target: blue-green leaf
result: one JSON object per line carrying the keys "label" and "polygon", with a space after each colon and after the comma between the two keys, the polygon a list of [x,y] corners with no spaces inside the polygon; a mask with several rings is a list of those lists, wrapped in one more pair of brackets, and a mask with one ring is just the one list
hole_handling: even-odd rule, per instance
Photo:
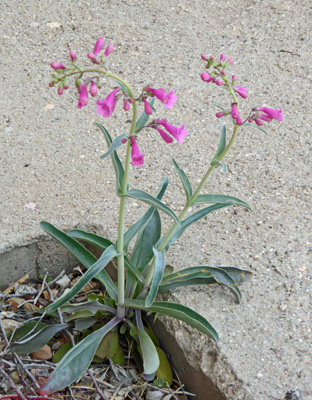
{"label": "blue-green leaf", "polygon": [[[124,249],[123,247],[125,254],[128,250],[128,247],[133,237],[141,231],[143,231],[145,227],[149,221],[155,209],[154,207],[149,207],[142,217],[127,230],[124,235]],[[166,189],[168,185],[168,178],[163,178],[163,180],[160,186],[156,195],[157,200],[161,200]]]}
{"label": "blue-green leaf", "polygon": [[226,111],[226,109],[220,105],[216,103],[213,103],[212,105],[217,107],[224,111]]}
{"label": "blue-green leaf", "polygon": [[205,318],[193,310],[187,307],[177,303],[165,302],[154,302],[152,306],[148,307],[145,306],[145,300],[137,300],[125,299],[125,306],[148,311],[148,312],[157,313],[173,317],[177,319],[181,320],[194,327],[198,329],[198,330],[212,338],[213,340],[218,341],[218,334]]}
{"label": "blue-green leaf", "polygon": [[114,139],[114,140],[109,148],[109,150],[99,158],[103,159],[108,156],[119,147],[123,144],[122,140],[127,138],[129,136],[126,134],[122,134]]}
{"label": "blue-green leaf", "polygon": [[[144,110],[140,117],[137,121],[135,127],[135,133],[138,133],[147,123],[150,116],[151,115],[146,114]],[[155,97],[151,97],[149,101],[148,101],[151,106],[153,107],[154,101],[155,101]]]}
{"label": "blue-green leaf", "polygon": [[66,324],[55,324],[46,326],[39,331],[29,334],[25,337],[16,342],[11,345],[11,352],[17,352],[25,354],[27,353],[31,353],[35,352],[40,349],[57,333],[69,327],[69,325],[65,323]]}
{"label": "blue-green leaf", "polygon": [[[116,151],[111,152],[111,157],[116,177],[116,182],[117,192],[119,193],[121,190],[123,180],[124,176],[124,168]],[[109,133],[106,129],[101,123],[95,122],[95,123],[100,129],[103,133],[108,147],[110,147],[112,143],[112,139]]]}
{"label": "blue-green leaf", "polygon": [[91,363],[99,344],[104,336],[116,326],[119,324],[120,320],[115,316],[111,321],[101,328],[92,333],[86,337],[70,350],[64,356],[45,385],[40,388],[39,393],[43,395],[48,395],[69,385],[81,376]]}
{"label": "blue-green leaf", "polygon": [[186,197],[186,200],[187,206],[190,202],[190,200],[192,196],[192,188],[189,180],[187,176],[183,170],[181,169],[180,168],[174,159],[172,159],[173,164],[181,180],[185,193]]}
{"label": "blue-green leaf", "polygon": [[[48,222],[43,221],[40,223],[40,227],[57,240],[79,260],[85,267],[89,268],[97,262],[97,258],[78,242],[61,231]],[[98,273],[96,277],[105,287],[110,297],[116,300],[117,298],[117,289],[114,283],[111,279],[106,271],[104,269]]]}
{"label": "blue-green leaf", "polygon": [[180,222],[177,217],[173,210],[159,200],[155,197],[144,191],[137,189],[131,189],[125,194],[124,194],[120,196],[124,196],[137,199],[137,200],[142,201],[164,212],[172,218],[174,219],[178,226],[179,224],[180,226]]}
{"label": "blue-green leaf", "polygon": [[155,257],[153,276],[150,289],[148,295],[144,304],[148,307],[152,305],[157,295],[159,286],[163,277],[164,272],[165,268],[165,252],[163,251],[158,251],[157,249],[153,248],[153,250]]}
{"label": "blue-green leaf", "polygon": [[222,173],[226,173],[227,168],[225,163],[214,159],[215,160],[212,160],[210,165],[214,167],[221,167],[222,169]]}
{"label": "blue-green leaf", "polygon": [[116,85],[120,87],[126,96],[126,97],[130,98],[131,96],[128,90],[125,85],[124,85],[119,81],[115,80]]}
{"label": "blue-green leaf", "polygon": [[226,126],[224,123],[221,130],[221,133],[218,148],[216,153],[213,159],[214,160],[218,159],[221,154],[222,154],[226,147]]}
{"label": "blue-green leaf", "polygon": [[128,257],[125,256],[125,265],[128,271],[135,276],[137,280],[143,284],[145,283],[145,280],[143,276],[136,266],[131,262]]}
{"label": "blue-green leaf", "polygon": [[47,311],[54,311],[59,307],[65,304],[72,299],[75,295],[79,293],[82,288],[102,270],[104,269],[111,259],[120,254],[117,251],[114,246],[109,246],[103,253],[97,262],[89,268],[79,280],[69,291],[64,294],[53,303],[47,307]]}
{"label": "blue-green leaf", "polygon": [[193,204],[205,204],[209,203],[220,204],[226,204],[230,206],[233,205],[237,205],[242,206],[252,211],[252,209],[250,205],[242,200],[238,198],[231,196],[215,194],[201,194],[197,196],[198,197],[194,200]]}
{"label": "blue-green leaf", "polygon": [[67,235],[76,239],[81,240],[90,244],[99,249],[104,251],[105,249],[113,244],[111,241],[105,238],[90,232],[86,232],[82,230],[78,229],[73,229],[69,231],[68,230]]}

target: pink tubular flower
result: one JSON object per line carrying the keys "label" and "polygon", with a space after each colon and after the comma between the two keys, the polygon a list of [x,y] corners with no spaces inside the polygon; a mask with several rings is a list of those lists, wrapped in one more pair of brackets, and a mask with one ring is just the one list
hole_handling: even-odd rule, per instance
{"label": "pink tubular flower", "polygon": [[79,97],[78,106],[79,109],[88,104],[88,97],[87,84],[81,84],[78,88]]}
{"label": "pink tubular flower", "polygon": [[211,82],[213,80],[213,76],[212,78],[211,76],[208,72],[204,72],[200,75],[201,77],[201,79],[205,82]]}
{"label": "pink tubular flower", "polygon": [[123,107],[124,111],[128,111],[130,109],[130,105],[128,101],[126,100],[124,100],[124,104]]}
{"label": "pink tubular flower", "polygon": [[102,49],[104,47],[105,41],[104,39],[100,37],[100,38],[97,39],[93,52],[93,55],[95,56],[99,55],[98,54]]}
{"label": "pink tubular flower", "polygon": [[130,137],[131,143],[131,156],[132,162],[134,166],[139,166],[144,164],[144,154],[141,154],[138,147],[136,143],[136,138],[133,136]]}
{"label": "pink tubular flower", "polygon": [[70,57],[72,62],[77,60],[76,52],[74,50],[70,50],[69,53]]}
{"label": "pink tubular flower", "polygon": [[188,133],[186,129],[184,124],[181,125],[181,127],[175,127],[167,122],[166,120],[158,120],[157,122],[158,124],[163,126],[177,141],[179,143],[183,143],[184,139],[187,135]]}
{"label": "pink tubular flower", "polygon": [[53,62],[49,65],[55,70],[61,70],[61,69],[65,70],[67,68],[62,64],[61,63],[54,61],[56,62]]}
{"label": "pink tubular flower", "polygon": [[242,125],[243,123],[243,121],[241,117],[239,115],[236,119],[236,121],[235,121],[237,125]]}
{"label": "pink tubular flower", "polygon": [[239,116],[239,112],[236,104],[234,102],[232,105],[231,114],[232,118],[236,120]]}
{"label": "pink tubular flower", "polygon": [[91,86],[90,87],[89,92],[92,97],[95,97],[97,94],[97,83],[95,82],[91,82]]}
{"label": "pink tubular flower", "polygon": [[217,86],[220,86],[224,85],[224,81],[220,78],[218,78],[215,82]]}
{"label": "pink tubular flower", "polygon": [[272,120],[272,118],[265,114],[261,114],[257,117],[260,119],[264,121],[271,122]]}
{"label": "pink tubular flower", "polygon": [[155,126],[155,128],[159,133],[164,141],[167,143],[171,143],[173,142],[173,138],[167,133],[160,128],[161,127]]}
{"label": "pink tubular flower", "polygon": [[169,93],[166,93],[166,90],[162,88],[158,89],[150,88],[152,87],[147,87],[146,90],[154,95],[159,100],[164,104],[166,108],[171,109],[176,101],[177,101],[177,97],[171,89]]}
{"label": "pink tubular flower", "polygon": [[144,107],[145,111],[146,114],[151,115],[153,112],[153,110],[151,106],[148,102],[146,97],[143,98],[144,103]]}
{"label": "pink tubular flower", "polygon": [[114,47],[113,44],[109,44],[106,49],[104,54],[106,58],[107,57],[114,51]]}
{"label": "pink tubular flower", "polygon": [[225,116],[225,114],[222,110],[221,112],[219,112],[215,114],[217,118],[221,118]]}
{"label": "pink tubular flower", "polygon": [[248,96],[248,91],[245,87],[239,86],[234,86],[234,89],[235,87],[237,93],[243,98],[246,99]]}
{"label": "pink tubular flower", "polygon": [[220,61],[225,61],[226,60],[226,56],[223,52],[220,56]]}
{"label": "pink tubular flower", "polygon": [[114,111],[116,104],[117,100],[116,98],[116,94],[119,90],[119,88],[115,88],[104,100],[98,100],[97,103],[98,107],[97,108],[97,114],[102,115],[106,118],[110,117]]}
{"label": "pink tubular flower", "polygon": [[277,110],[265,107],[257,107],[258,110],[263,112],[270,117],[270,118],[275,119],[279,121],[283,121],[284,116],[283,116],[281,107],[280,110]]}

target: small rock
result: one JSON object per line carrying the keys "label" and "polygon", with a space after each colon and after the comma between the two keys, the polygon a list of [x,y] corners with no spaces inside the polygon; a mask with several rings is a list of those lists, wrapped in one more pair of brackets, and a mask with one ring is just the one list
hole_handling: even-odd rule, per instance
{"label": "small rock", "polygon": [[19,286],[15,287],[15,294],[23,296],[26,295],[33,295],[37,293],[37,290],[34,288],[28,285],[17,285]]}
{"label": "small rock", "polygon": [[42,360],[50,360],[52,357],[52,353],[51,349],[48,345],[44,345],[42,348],[35,352],[31,354],[31,358],[33,359]]}
{"label": "small rock", "polygon": [[19,322],[14,320],[8,319],[3,319],[2,322],[3,327],[6,334],[8,335],[22,323]]}
{"label": "small rock", "polygon": [[8,300],[7,303],[10,304],[10,308],[9,306],[8,309],[14,311],[12,310],[17,310],[19,305],[23,303],[24,301],[24,299],[20,298],[12,298]]}
{"label": "small rock", "polygon": [[27,311],[34,313],[38,311],[39,309],[38,307],[33,304],[29,303],[25,303],[23,306],[23,310],[24,309]]}
{"label": "small rock", "polygon": [[146,395],[146,400],[161,400],[163,396],[163,393],[160,391],[148,391]]}
{"label": "small rock", "polygon": [[[51,300],[50,299],[50,294],[48,290],[44,290],[42,293],[43,298],[47,301]],[[56,298],[58,294],[58,290],[56,289],[52,289],[51,292],[54,300]]]}
{"label": "small rock", "polygon": [[[18,383],[21,381],[20,377],[17,371],[13,371],[10,375],[11,378],[13,382],[17,384]],[[23,375],[24,380],[27,376],[25,372],[24,371]]]}
{"label": "small rock", "polygon": [[59,285],[62,290],[68,287],[68,286],[70,282],[69,276],[65,275],[55,283],[58,285]]}

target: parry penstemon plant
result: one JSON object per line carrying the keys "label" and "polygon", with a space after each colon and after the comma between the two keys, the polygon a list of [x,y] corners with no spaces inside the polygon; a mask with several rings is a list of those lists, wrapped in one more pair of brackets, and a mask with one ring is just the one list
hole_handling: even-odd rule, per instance
{"label": "parry penstemon plant", "polygon": [[[214,340],[218,340],[218,333],[203,316],[183,305],[166,301],[156,301],[156,295],[172,289],[190,285],[223,284],[231,290],[239,302],[242,297],[237,285],[250,277],[250,271],[230,266],[213,266],[202,265],[190,267],[175,272],[165,264],[165,255],[171,244],[175,243],[189,226],[216,210],[235,205],[251,209],[247,203],[232,196],[202,193],[204,187],[211,173],[218,168],[226,170],[223,160],[231,148],[241,127],[252,125],[261,129],[264,121],[283,120],[282,111],[264,107],[253,107],[245,119],[240,115],[238,98],[247,99],[248,93],[246,88],[236,85],[237,78],[234,74],[228,79],[226,68],[234,61],[223,54],[217,59],[202,55],[207,70],[201,74],[201,80],[215,84],[228,92],[230,99],[230,106],[217,113],[216,118],[229,116],[232,129],[230,140],[226,139],[226,126],[223,125],[217,150],[198,186],[194,191],[186,174],[173,159],[173,165],[181,181],[185,194],[185,205],[179,215],[161,200],[168,185],[168,179],[164,178],[156,194],[150,194],[142,190],[129,187],[129,176],[131,169],[144,164],[144,155],[140,152],[137,142],[144,140],[144,130],[154,128],[166,143],[172,143],[174,138],[179,144],[183,142],[188,133],[183,124],[179,127],[173,126],[164,119],[150,119],[155,110],[154,103],[156,98],[170,110],[178,100],[174,92],[145,86],[139,95],[135,95],[133,90],[125,80],[111,72],[108,67],[108,58],[114,49],[112,44],[108,45],[103,55],[99,55],[105,44],[104,39],[98,38],[93,53],[87,53],[93,65],[87,69],[78,65],[76,53],[70,50],[71,65],[67,67],[57,61],[50,64],[54,71],[51,87],[57,86],[60,96],[67,89],[69,80],[73,78],[79,95],[78,108],[88,106],[89,96],[96,97],[103,83],[110,77],[113,81],[113,91],[103,100],[97,100],[97,113],[105,118],[112,116],[118,101],[123,101],[123,110],[132,114],[130,131],[113,139],[101,122],[96,123],[106,139],[108,150],[101,158],[110,156],[115,170],[117,191],[119,202],[118,236],[115,243],[92,233],[76,229],[64,233],[49,223],[42,222],[41,227],[74,254],[87,270],[74,286],[53,303],[46,307],[45,312],[55,318],[61,312],[63,316],[61,323],[40,327],[26,337],[13,344],[12,351],[29,352],[41,347],[58,332],[70,327],[82,332],[74,346],[70,345],[50,378],[40,390],[40,394],[49,394],[72,383],[86,370],[92,361],[112,358],[122,364],[123,356],[118,339],[119,335],[126,335],[131,347],[133,357],[141,366],[144,378],[151,381],[156,373],[157,379],[171,381],[170,374],[166,374],[168,362],[162,351],[147,319],[146,314],[162,314],[176,318],[194,327]],[[125,205],[129,198],[144,202],[149,206],[143,215],[129,229],[125,230]],[[105,289],[107,296],[91,294],[87,302],[75,304],[69,303],[92,278],[98,279]],[[104,269],[112,259],[117,259],[118,280],[116,284]],[[169,230],[162,236],[160,212],[169,215],[173,221]],[[102,251],[102,255],[97,259],[81,242],[90,244]],[[125,151],[125,161],[123,166],[116,149]],[[142,105],[144,110],[138,119],[137,110]],[[192,212],[191,207],[209,204]],[[128,246],[136,238],[131,254]]]}

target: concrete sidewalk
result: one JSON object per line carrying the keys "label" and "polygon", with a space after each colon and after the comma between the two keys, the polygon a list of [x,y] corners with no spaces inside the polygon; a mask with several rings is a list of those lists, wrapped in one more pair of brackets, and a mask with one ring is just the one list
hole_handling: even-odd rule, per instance
{"label": "concrete sidewalk", "polygon": [[[115,195],[115,178],[110,160],[99,160],[107,148],[104,139],[92,122],[98,120],[94,100],[81,110],[77,109],[77,97],[72,87],[60,98],[55,88],[47,88],[51,75],[50,61],[68,61],[68,49],[75,49],[82,64],[87,64],[86,53],[92,51],[96,39],[101,36],[116,46],[110,65],[111,71],[124,76],[138,94],[144,85],[173,88],[179,99],[173,110],[166,110],[161,103],[157,104],[157,115],[175,125],[185,124],[189,134],[184,144],[165,145],[156,132],[147,132],[140,142],[140,149],[145,155],[145,166],[132,170],[131,185],[154,193],[163,175],[169,177],[170,184],[164,201],[178,211],[183,205],[184,195],[171,164],[172,156],[187,173],[194,186],[204,172],[216,148],[223,121],[215,119],[214,102],[229,106],[228,97],[215,87],[201,81],[199,76],[203,69],[202,53],[218,56],[223,53],[234,58],[233,71],[238,77],[237,84],[248,87],[250,95],[244,102],[245,112],[251,107],[265,105],[275,108],[282,107],[285,119],[282,125],[276,121],[266,125],[268,136],[255,129],[244,128],[227,160],[228,173],[215,173],[206,188],[209,193],[222,193],[239,197],[253,206],[252,214],[240,208],[222,210],[193,226],[168,253],[168,262],[177,269],[193,265],[234,265],[252,270],[254,274],[252,281],[242,286],[243,302],[238,306],[229,292],[221,287],[188,288],[174,291],[172,297],[202,313],[220,333],[220,343],[215,347],[195,331],[171,321],[167,322],[190,362],[202,370],[228,399],[284,399],[286,392],[299,387],[304,400],[312,400],[311,311],[311,254],[312,250],[311,221],[311,6],[307,0],[261,1],[180,1],[172,0],[142,1],[120,0],[67,2],[3,0],[1,10],[2,41],[0,64],[2,78],[0,102],[2,113],[0,139],[1,174],[0,189],[0,253],[6,254],[14,248],[31,244],[40,233],[39,222],[47,219],[62,230],[74,226],[96,226],[115,241],[118,207]],[[123,133],[129,125],[121,104],[117,104],[115,114],[104,123],[113,136]],[[144,205],[134,202],[126,219],[129,226],[141,215]],[[101,99],[107,96],[114,84],[108,80],[100,95]],[[3,261],[0,265],[1,277],[11,278]],[[165,218],[164,230],[171,222]]]}

